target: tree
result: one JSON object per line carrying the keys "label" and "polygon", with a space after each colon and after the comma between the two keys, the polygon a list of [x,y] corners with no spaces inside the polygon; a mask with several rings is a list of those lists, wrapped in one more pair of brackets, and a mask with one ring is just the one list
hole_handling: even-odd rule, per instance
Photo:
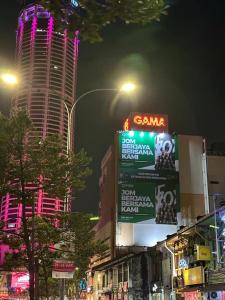
{"label": "tree", "polygon": [[[68,192],[68,187],[73,187],[77,190],[81,190],[85,188],[85,179],[92,173],[89,167],[90,159],[83,149],[75,154],[71,152],[66,156],[62,141],[59,136],[50,136],[43,140],[32,138],[30,134],[35,132],[31,121],[25,112],[20,111],[15,113],[8,119],[1,115],[0,118],[0,152],[1,158],[0,189],[0,196],[10,193],[22,207],[22,214],[21,218],[23,234],[21,236],[24,244],[30,278],[30,299],[34,300],[34,229],[34,215],[35,201],[37,193],[43,191],[53,197],[64,199]],[[27,213],[28,209],[32,209],[32,221],[31,226]]]}
{"label": "tree", "polygon": [[166,4],[167,0],[144,0],[140,1],[124,0],[77,0],[78,6],[72,13],[68,13],[69,10],[64,8],[71,1],[53,0],[48,1],[44,0],[36,0],[36,3],[39,3],[52,12],[60,25],[60,28],[67,28],[70,34],[74,32],[74,31],[79,30],[82,39],[93,42],[101,40],[101,30],[109,24],[118,21],[127,24],[131,23],[144,25],[148,23],[159,19],[162,14],[166,14],[166,10],[168,7]]}
{"label": "tree", "polygon": [[91,215],[84,213],[80,212],[78,213],[73,213],[67,216],[67,220],[68,228],[70,234],[70,238],[65,238],[65,241],[69,241],[69,244],[65,243],[66,249],[72,250],[65,253],[67,259],[73,261],[76,267],[77,267],[74,276],[73,280],[67,281],[67,291],[71,291],[69,296],[73,297],[75,295],[78,300],[80,290],[79,285],[82,278],[86,277],[86,272],[89,266],[91,257],[98,255],[102,256],[107,249],[107,246],[101,241],[97,241],[95,238],[95,233],[93,229],[93,223],[90,219]]}
{"label": "tree", "polygon": [[[54,226],[53,221],[42,217],[35,216],[34,245],[34,250],[36,282],[36,295],[49,298],[49,295],[54,296],[58,296],[57,281],[51,278],[52,274],[52,267],[54,259],[61,259],[73,261],[76,267],[73,280],[67,280],[67,296],[79,298],[80,291],[79,287],[80,279],[86,277],[85,273],[87,270],[92,256],[98,255],[102,255],[107,248],[103,243],[94,239],[94,232],[92,229],[93,225],[89,214],[81,213],[71,213],[73,214],[63,216],[62,221],[66,222],[68,228],[58,228]],[[2,239],[13,251],[6,256],[6,268],[10,270],[16,267],[29,267],[29,260],[27,256],[27,252],[24,246],[23,236],[24,232],[23,227],[21,230],[15,234],[9,235],[7,233],[3,234]],[[31,218],[28,222],[28,227],[31,229],[32,221]]]}
{"label": "tree", "polygon": [[[39,299],[39,296],[43,296],[49,299],[49,290],[51,285],[55,283],[54,280],[50,283],[49,282],[51,278],[52,266],[54,260],[59,259],[62,255],[61,251],[56,251],[54,245],[61,242],[62,236],[62,229],[54,225],[54,219],[45,218],[36,216],[34,218],[34,246],[33,250],[34,254],[35,287],[36,299]],[[10,235],[6,232],[2,234],[1,240],[6,244],[10,246],[11,252],[6,255],[5,262],[5,269],[11,270],[17,268],[23,267],[29,268],[29,260],[27,254],[26,248],[24,246],[24,238],[23,240],[24,230],[22,226],[19,231],[15,233]],[[32,219],[28,219],[28,226],[31,230],[32,226]],[[40,285],[42,288],[38,289]]]}

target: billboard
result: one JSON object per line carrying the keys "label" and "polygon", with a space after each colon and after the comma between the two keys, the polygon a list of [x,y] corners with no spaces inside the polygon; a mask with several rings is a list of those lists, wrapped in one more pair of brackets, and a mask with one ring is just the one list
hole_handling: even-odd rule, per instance
{"label": "billboard", "polygon": [[179,210],[179,184],[178,161],[178,155],[176,138],[167,133],[160,133],[133,131],[127,131],[118,133],[118,221],[126,223],[136,223],[151,219],[153,224],[177,224],[176,214]]}

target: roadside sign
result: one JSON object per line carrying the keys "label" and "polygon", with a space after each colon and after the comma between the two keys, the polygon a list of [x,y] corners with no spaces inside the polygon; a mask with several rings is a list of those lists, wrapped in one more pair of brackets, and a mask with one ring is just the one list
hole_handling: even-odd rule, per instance
{"label": "roadside sign", "polygon": [[74,271],[75,267],[74,262],[70,261],[62,260],[56,260],[53,262],[52,277],[55,278],[73,278]]}
{"label": "roadside sign", "polygon": [[74,272],[62,272],[52,271],[52,278],[59,279],[72,279],[74,274]]}

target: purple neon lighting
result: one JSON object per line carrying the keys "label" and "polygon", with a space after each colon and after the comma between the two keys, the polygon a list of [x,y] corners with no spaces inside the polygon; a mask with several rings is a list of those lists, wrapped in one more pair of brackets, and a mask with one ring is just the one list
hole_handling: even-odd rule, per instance
{"label": "purple neon lighting", "polygon": [[37,18],[35,15],[32,22],[31,38],[32,45],[32,47],[35,40],[37,25]]}

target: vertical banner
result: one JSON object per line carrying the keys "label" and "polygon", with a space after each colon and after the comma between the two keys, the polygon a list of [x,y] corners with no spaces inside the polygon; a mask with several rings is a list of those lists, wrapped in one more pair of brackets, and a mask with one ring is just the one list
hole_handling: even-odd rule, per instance
{"label": "vertical banner", "polygon": [[151,219],[153,223],[160,224],[176,224],[177,220],[176,215],[179,210],[179,184],[178,161],[178,155],[176,138],[167,133],[140,132],[138,131],[128,131],[118,133],[118,143],[119,147],[118,156],[118,222],[135,223]]}

